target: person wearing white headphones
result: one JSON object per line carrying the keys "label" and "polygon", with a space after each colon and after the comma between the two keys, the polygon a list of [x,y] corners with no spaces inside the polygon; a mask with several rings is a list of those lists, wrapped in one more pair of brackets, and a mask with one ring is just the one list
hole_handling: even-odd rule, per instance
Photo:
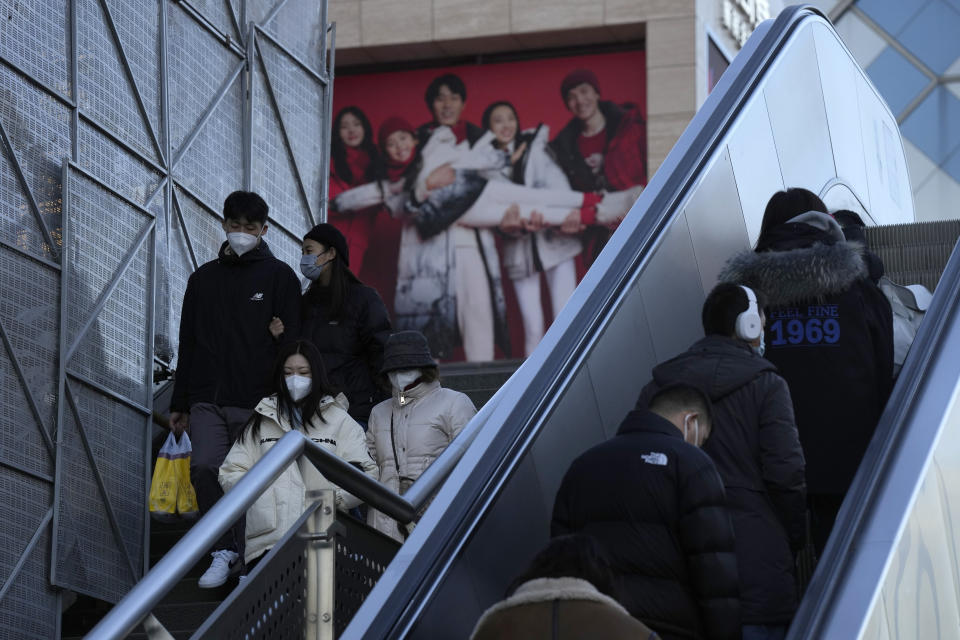
{"label": "person wearing white headphones", "polygon": [[726,488],[728,505],[735,530],[744,640],[781,640],[785,635],[799,602],[794,575],[794,554],[806,541],[806,498],[805,465],[788,386],[771,362],[765,360],[763,294],[739,284],[721,283],[710,292],[704,304],[701,316],[706,337],[693,344],[686,352],[653,368],[653,380],[643,389],[637,406],[644,408],[659,388],[682,382],[701,388],[710,398],[714,410],[712,435],[702,447],[715,463]]}

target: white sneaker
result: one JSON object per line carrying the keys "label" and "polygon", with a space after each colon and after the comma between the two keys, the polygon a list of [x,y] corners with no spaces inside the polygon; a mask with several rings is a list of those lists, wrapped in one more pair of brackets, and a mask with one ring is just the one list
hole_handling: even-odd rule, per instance
{"label": "white sneaker", "polygon": [[235,552],[227,550],[219,550],[211,553],[213,560],[209,568],[200,578],[198,582],[198,587],[206,589],[210,589],[219,587],[225,584],[234,567],[239,568],[237,564],[240,556]]}

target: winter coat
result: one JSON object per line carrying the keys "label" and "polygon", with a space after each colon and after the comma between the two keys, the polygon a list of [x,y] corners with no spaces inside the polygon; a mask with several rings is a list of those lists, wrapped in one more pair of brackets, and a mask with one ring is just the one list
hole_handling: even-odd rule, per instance
{"label": "winter coat", "polygon": [[[555,229],[544,229],[539,231],[505,238],[502,244],[502,256],[504,268],[510,279],[521,279],[552,268],[582,252],[582,242],[579,236],[564,234]],[[506,174],[501,174],[501,179],[508,179],[527,186],[544,189],[570,189],[566,175],[556,162],[547,145],[549,127],[542,125],[537,128],[524,131],[518,138],[518,143],[527,142],[527,148],[514,166],[505,165]],[[505,151],[494,148],[492,138],[485,137],[477,142],[477,147],[484,145],[489,154],[504,154],[508,157],[515,149],[513,144]]]}
{"label": "winter coat", "polygon": [[345,293],[344,305],[339,319],[329,317],[329,294],[321,291],[305,294],[302,304],[302,337],[311,341],[321,353],[331,386],[344,392],[349,401],[349,413],[355,420],[367,422],[371,408],[387,396],[376,381],[382,362],[384,344],[392,331],[389,315],[379,295],[374,289],[357,282],[350,283]]}
{"label": "winter coat", "polygon": [[602,173],[595,175],[579,151],[577,142],[582,130],[582,122],[576,118],[571,119],[550,144],[557,162],[566,174],[572,189],[585,192],[622,190],[647,183],[646,140],[646,125],[638,107],[631,104],[617,105],[609,101],[599,101],[599,108],[606,121],[605,130],[607,141]]}
{"label": "winter coat", "polygon": [[[241,256],[235,255],[226,242],[221,246],[218,258],[203,265],[189,277],[184,297],[181,315],[178,362],[170,408],[174,411],[187,411],[195,403],[204,402],[222,406],[253,408],[259,400],[270,393],[269,375],[275,360],[279,342],[296,337],[300,331],[300,283],[291,268],[273,256],[262,238],[255,248]],[[268,327],[274,316],[282,320],[286,330],[277,341],[273,338]]]}
{"label": "winter coat", "polygon": [[[345,510],[360,505],[360,500],[332,484],[304,456],[296,462],[288,466],[277,479],[246,512],[246,534],[245,561],[249,562],[263,554],[277,543],[303,513],[308,505],[306,499],[306,491],[334,489],[337,507]],[[323,398],[313,421],[304,427],[305,435],[342,459],[358,466],[368,475],[375,478],[377,474],[377,467],[367,451],[364,432],[345,410],[346,400],[341,394],[335,399],[329,396]],[[254,410],[261,418],[259,436],[254,440],[248,431],[233,444],[219,470],[219,481],[225,492],[230,490],[256,462],[260,460],[274,444],[292,428],[286,417],[279,415],[276,395],[264,398]]]}
{"label": "winter coat", "polygon": [[[481,137],[484,133],[484,129],[477,125],[468,121],[465,122],[466,134],[466,142],[471,146],[475,144]],[[417,128],[416,137],[422,144],[431,136],[436,129],[442,126],[432,121],[424,124]]]}
{"label": "winter coat", "polygon": [[471,636],[471,640],[526,640],[530,639],[589,640],[600,638],[607,640],[646,640],[657,637],[646,625],[630,616],[620,603],[599,591],[588,581],[571,577],[539,578],[523,583],[511,596],[487,609],[479,620]]}
{"label": "winter coat", "polygon": [[727,509],[722,482],[712,461],[703,451],[683,441],[680,431],[667,420],[649,411],[633,411],[624,419],[616,437],[593,448],[575,460],[564,477],[554,505],[551,532],[555,536],[578,532],[595,537],[606,549],[622,581],[623,603],[629,612],[666,638],[740,639],[741,631],[737,571],[733,531]]}
{"label": "winter coat", "polygon": [[799,434],[806,461],[807,488],[811,494],[845,495],[862,458],[891,391],[893,364],[893,323],[890,303],[869,278],[861,244],[845,242],[837,224],[828,215],[807,213],[807,222],[786,223],[767,241],[769,249],[760,253],[744,252],[733,257],[720,274],[720,281],[744,284],[766,293],[768,304],[765,337],[767,359],[773,362],[790,387]]}
{"label": "winter coat", "polygon": [[[466,198],[472,204],[486,183],[476,170],[457,170],[457,182],[433,192],[418,206],[411,203],[411,211],[401,232],[394,314],[397,330],[417,330],[427,336],[434,357],[447,360],[460,342],[457,318],[457,272],[456,255],[457,247],[476,248],[485,266],[485,273],[479,278],[491,291],[496,342],[506,354],[510,352],[509,337],[506,322],[506,302],[494,236],[490,229],[474,229],[452,224],[428,224],[430,234],[425,235],[420,220],[429,211],[442,213],[448,205],[443,203],[450,199]],[[447,156],[450,150],[448,145],[428,143],[422,149],[423,165],[417,182],[422,183],[429,171],[439,165],[431,156],[435,153]],[[433,135],[440,139],[450,135],[449,127],[438,127]],[[457,146],[462,154],[470,151],[464,141]]]}
{"label": "winter coat", "polygon": [[[352,209],[336,210],[331,206],[328,212],[328,222],[332,224],[343,233],[347,241],[348,251],[351,262],[350,266],[354,273],[359,274],[362,270],[364,258],[372,235],[377,215],[385,210],[379,201],[361,208]],[[367,184],[361,175],[348,182],[337,175],[331,165],[328,199],[333,202],[337,196],[353,188]]]}
{"label": "winter coat", "polygon": [[[423,382],[401,394],[394,388],[392,397],[376,405],[371,413],[366,439],[370,454],[380,469],[380,482],[397,493],[403,493],[447,447],[476,413],[473,403],[465,394],[441,387],[439,381]],[[399,540],[403,539],[394,520],[371,509],[369,520],[371,525]]]}
{"label": "winter coat", "polygon": [[801,547],[805,539],[805,519],[806,505],[803,453],[794,421],[793,406],[787,385],[772,363],[755,354],[747,343],[730,337],[711,335],[695,343],[688,351],[654,368],[652,381],[643,390],[637,407],[644,407],[660,387],[673,383],[693,384],[708,394],[713,404],[712,431],[703,448],[713,461],[723,481],[735,535],[743,623],[752,625],[789,624],[799,604],[795,586],[793,551]]}

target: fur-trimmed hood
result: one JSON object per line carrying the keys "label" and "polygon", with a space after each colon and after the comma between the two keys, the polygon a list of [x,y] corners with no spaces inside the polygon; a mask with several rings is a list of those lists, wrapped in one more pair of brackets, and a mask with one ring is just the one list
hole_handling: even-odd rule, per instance
{"label": "fur-trimmed hood", "polygon": [[572,577],[562,577],[560,578],[537,578],[524,583],[508,598],[495,604],[486,610],[476,624],[471,638],[490,616],[502,610],[522,605],[557,600],[583,600],[601,603],[613,608],[623,614],[629,616],[627,610],[618,602],[612,598],[598,591],[589,581]]}
{"label": "fur-trimmed hood", "polygon": [[768,304],[775,306],[786,305],[839,293],[849,288],[860,278],[865,278],[869,275],[862,244],[851,242],[838,242],[834,244],[817,243],[807,247],[782,251],[768,251],[760,253],[746,251],[732,257],[719,274],[719,281],[746,285],[761,290],[767,297]]}

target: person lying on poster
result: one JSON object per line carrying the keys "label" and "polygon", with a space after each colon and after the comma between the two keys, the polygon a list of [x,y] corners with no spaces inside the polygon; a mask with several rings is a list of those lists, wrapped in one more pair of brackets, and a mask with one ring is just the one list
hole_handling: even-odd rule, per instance
{"label": "person lying on poster", "polygon": [[[577,282],[574,258],[583,251],[580,233],[583,227],[581,210],[571,209],[561,226],[539,229],[544,217],[534,210],[528,223],[523,220],[518,206],[510,206],[500,225],[505,236],[501,245],[503,266],[515,289],[523,326],[525,355],[529,356],[542,338],[545,330],[541,298],[541,272],[545,277],[554,318],[575,290]],[[569,190],[569,182],[547,148],[550,127],[542,124],[534,129],[520,130],[519,117],[512,102],[498,101],[487,106],[482,117],[483,127],[494,135],[478,145],[478,149],[505,160],[497,179],[541,189]]]}
{"label": "person lying on poster", "polygon": [[[373,199],[381,195],[389,209],[404,219],[399,250],[394,315],[396,329],[421,331],[427,338],[432,351],[438,358],[449,359],[456,347],[462,344],[466,361],[493,361],[495,341],[509,358],[510,352],[509,338],[506,326],[506,307],[494,238],[490,229],[474,229],[452,224],[431,234],[422,234],[415,223],[416,210],[408,207],[423,167],[423,158],[412,126],[402,118],[392,116],[379,127],[378,139],[387,161],[387,184],[369,185],[367,190]],[[423,188],[428,192],[435,187],[433,180],[423,180]],[[442,130],[449,133],[450,129],[444,126]]]}
{"label": "person lying on poster", "polygon": [[[331,148],[331,167],[329,183],[329,197],[334,198],[340,193],[357,186],[385,179],[385,168],[381,154],[375,142],[371,125],[368,118],[360,108],[351,105],[340,110],[333,122]],[[377,214],[383,210],[381,201],[368,206],[355,209],[339,209],[331,211],[328,221],[339,229],[346,238],[354,272],[360,274]]]}
{"label": "person lying on poster", "polygon": [[[646,125],[638,107],[630,103],[618,105],[611,101],[601,99],[601,90],[598,78],[591,70],[577,69],[567,74],[561,82],[560,95],[572,117],[549,145],[573,189],[586,192],[615,190],[623,190],[647,183]],[[591,246],[588,251],[594,259],[609,237],[609,230],[593,227],[584,242]]]}

